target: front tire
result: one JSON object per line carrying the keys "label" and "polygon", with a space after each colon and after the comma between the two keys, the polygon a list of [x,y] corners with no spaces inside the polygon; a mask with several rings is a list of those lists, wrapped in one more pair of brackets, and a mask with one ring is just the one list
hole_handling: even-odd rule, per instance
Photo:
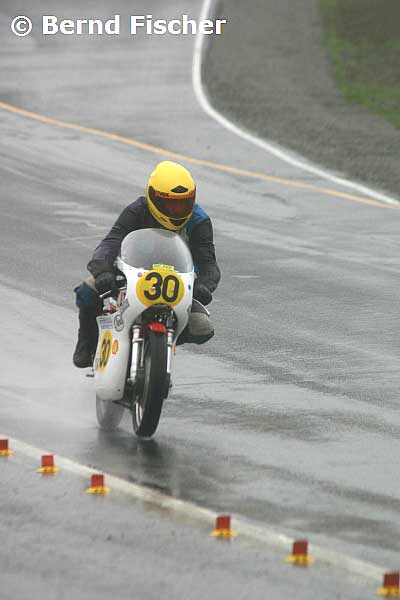
{"label": "front tire", "polygon": [[111,401],[102,400],[96,395],[96,409],[97,419],[100,426],[104,431],[113,431],[118,428],[122,419],[124,412],[124,407]]}
{"label": "front tire", "polygon": [[144,344],[144,361],[143,384],[142,390],[140,394],[136,396],[136,400],[133,406],[132,414],[133,418],[133,427],[137,436],[142,437],[151,437],[156,431],[162,411],[163,401],[166,396],[166,390],[168,390],[167,357],[167,337],[164,333],[159,333],[148,330]]}

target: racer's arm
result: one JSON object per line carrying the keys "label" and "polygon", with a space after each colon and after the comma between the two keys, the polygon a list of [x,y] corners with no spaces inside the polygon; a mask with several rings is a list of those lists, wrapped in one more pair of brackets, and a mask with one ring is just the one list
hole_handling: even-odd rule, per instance
{"label": "racer's arm", "polygon": [[113,264],[120,250],[122,240],[130,232],[141,228],[141,224],[140,215],[133,205],[128,205],[119,216],[109,232],[95,250],[92,258],[87,267],[95,278],[101,273],[114,271]]}
{"label": "racer's arm", "polygon": [[211,293],[216,289],[221,276],[216,257],[213,236],[213,230],[210,218],[206,219],[198,224],[193,230],[189,241],[189,245],[194,262],[197,266],[199,271],[196,281],[199,284],[204,284]]}

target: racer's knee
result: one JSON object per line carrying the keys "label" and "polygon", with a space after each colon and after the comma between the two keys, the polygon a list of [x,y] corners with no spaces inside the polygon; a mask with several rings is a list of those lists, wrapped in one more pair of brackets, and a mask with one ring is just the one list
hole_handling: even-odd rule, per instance
{"label": "racer's knee", "polygon": [[191,312],[187,326],[178,339],[177,344],[178,345],[185,343],[203,344],[209,340],[214,336],[214,328],[207,314],[200,312]]}
{"label": "racer's knee", "polygon": [[94,278],[89,278],[74,289],[76,296],[76,306],[80,309],[96,312],[94,313],[100,313],[102,309],[102,301],[99,297],[98,293],[94,285]]}
{"label": "racer's knee", "polygon": [[[195,312],[196,313],[191,312],[188,323],[188,332],[191,337],[206,341],[211,338],[214,334],[214,329],[208,315],[203,313]],[[196,343],[203,343],[201,340]]]}

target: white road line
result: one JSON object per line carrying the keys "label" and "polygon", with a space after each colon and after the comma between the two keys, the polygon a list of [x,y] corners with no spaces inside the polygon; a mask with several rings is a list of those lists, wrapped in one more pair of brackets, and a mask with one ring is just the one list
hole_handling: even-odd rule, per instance
{"label": "white road line", "polygon": [[[211,531],[215,523],[217,513],[189,502],[178,500],[151,489],[132,483],[104,472],[106,485],[117,491],[136,499],[159,507],[207,524]],[[360,576],[381,582],[385,571],[383,567],[353,558],[349,556],[312,545],[309,552],[319,561]],[[288,555],[294,540],[267,527],[258,526],[236,518],[232,518],[232,526],[240,535],[265,544],[285,550]],[[55,462],[58,467],[76,475],[88,478],[88,487],[90,476],[100,470],[86,466],[62,456],[56,455]],[[47,454],[49,450],[44,450],[28,444],[14,438],[9,438],[9,447],[17,453],[33,459],[39,464],[42,455]],[[0,438],[7,438],[6,434]]]}
{"label": "white road line", "polygon": [[232,278],[245,279],[257,279],[261,277],[262,276],[252,275],[232,275]]}
{"label": "white road line", "polygon": [[[285,162],[295,167],[313,174],[318,177],[365,195],[377,200],[390,204],[398,205],[399,201],[383,193],[366,186],[337,176],[319,167],[308,162],[303,162],[292,155],[290,151],[286,150],[258,137],[229,120],[211,106],[203,87],[201,73],[204,42],[204,34],[200,33],[196,35],[192,66],[192,83],[196,97],[200,105],[206,113],[228,130]],[[204,20],[209,18],[210,10],[213,0],[204,0],[201,11],[200,20]],[[226,26],[229,27],[229,20]]]}

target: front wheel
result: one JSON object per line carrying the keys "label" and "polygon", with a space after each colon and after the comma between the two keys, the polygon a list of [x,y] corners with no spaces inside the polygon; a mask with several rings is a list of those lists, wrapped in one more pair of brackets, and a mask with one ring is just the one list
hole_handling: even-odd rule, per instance
{"label": "front wheel", "polygon": [[141,391],[136,397],[136,401],[133,405],[133,427],[136,434],[141,437],[149,437],[153,435],[157,428],[162,410],[163,401],[166,396],[166,390],[168,390],[167,355],[167,336],[162,333],[155,332],[148,330],[144,344],[143,383]]}
{"label": "front wheel", "polygon": [[106,431],[112,431],[116,429],[119,425],[122,419],[124,411],[124,407],[111,401],[102,400],[96,395],[96,411],[98,422],[101,428]]}

